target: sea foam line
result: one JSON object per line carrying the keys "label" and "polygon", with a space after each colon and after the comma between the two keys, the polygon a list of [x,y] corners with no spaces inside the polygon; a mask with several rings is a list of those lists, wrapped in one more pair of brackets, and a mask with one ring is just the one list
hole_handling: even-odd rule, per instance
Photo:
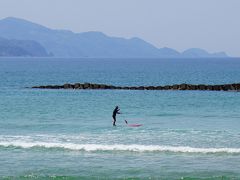
{"label": "sea foam line", "polygon": [[0,146],[5,147],[11,147],[22,148],[26,149],[38,147],[45,148],[58,148],[70,150],[94,151],[123,151],[144,152],[164,152],[185,153],[236,153],[240,153],[240,148],[197,148],[185,146],[171,146],[149,145],[141,145],[133,144],[129,145],[119,144],[108,145],[102,144],[83,144],[65,143],[61,143],[39,142],[21,142],[18,141],[14,142],[0,142]]}

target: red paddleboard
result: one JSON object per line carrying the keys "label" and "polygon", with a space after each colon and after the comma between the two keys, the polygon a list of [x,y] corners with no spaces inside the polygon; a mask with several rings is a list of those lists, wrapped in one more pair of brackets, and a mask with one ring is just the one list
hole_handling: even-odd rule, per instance
{"label": "red paddleboard", "polygon": [[127,126],[132,127],[139,127],[143,125],[141,124],[128,124],[128,123],[125,119],[125,124],[126,122]]}

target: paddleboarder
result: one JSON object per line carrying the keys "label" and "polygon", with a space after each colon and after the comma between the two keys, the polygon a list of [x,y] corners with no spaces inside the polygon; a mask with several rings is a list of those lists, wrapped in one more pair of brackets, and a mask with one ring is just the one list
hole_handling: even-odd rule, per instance
{"label": "paddleboarder", "polygon": [[113,126],[116,126],[116,115],[118,114],[122,114],[118,111],[120,111],[119,107],[117,105],[113,111],[113,116],[112,114],[113,120]]}

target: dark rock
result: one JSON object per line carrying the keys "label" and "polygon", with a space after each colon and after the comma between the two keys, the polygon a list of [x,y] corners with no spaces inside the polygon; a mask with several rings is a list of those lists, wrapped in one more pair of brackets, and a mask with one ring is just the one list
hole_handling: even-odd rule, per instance
{"label": "dark rock", "polygon": [[216,91],[220,91],[221,89],[220,85],[213,85],[213,90]]}
{"label": "dark rock", "polygon": [[130,90],[138,90],[138,87],[132,86],[134,87],[130,87]]}
{"label": "dark rock", "polygon": [[144,90],[144,86],[139,86],[138,88],[137,86],[137,90]]}
{"label": "dark rock", "polygon": [[55,85],[46,85],[48,86],[44,86],[44,88],[49,89],[58,89],[63,88],[63,86]]}
{"label": "dark rock", "polygon": [[100,84],[99,87],[101,89],[106,89],[106,85],[104,84]]}
{"label": "dark rock", "polygon": [[207,90],[211,90],[212,91],[213,90],[213,86],[211,85],[207,85],[206,88]]}
{"label": "dark rock", "polygon": [[93,85],[95,84],[89,84],[88,90],[89,89],[93,89]]}
{"label": "dark rock", "polygon": [[84,88],[83,84],[80,84],[79,89],[84,89]]}
{"label": "dark rock", "polygon": [[62,89],[63,87],[64,86],[54,85],[50,88],[53,89]]}
{"label": "dark rock", "polygon": [[223,91],[228,91],[229,87],[230,89],[229,85],[225,85],[227,84],[221,86]]}
{"label": "dark rock", "polygon": [[162,86],[156,86],[156,88],[155,86],[156,90],[163,90],[165,88]]}
{"label": "dark rock", "polygon": [[234,86],[233,85],[229,86],[232,88],[229,90],[234,91],[236,90]]}
{"label": "dark rock", "polygon": [[94,89],[99,89],[101,87],[97,84],[93,84],[92,87]]}
{"label": "dark rock", "polygon": [[179,89],[179,85],[176,85],[176,84],[172,86],[173,91],[174,90],[178,90]]}
{"label": "dark rock", "polygon": [[231,84],[226,84],[222,86],[222,89],[225,91],[234,91],[235,89],[233,85]]}
{"label": "dark rock", "polygon": [[230,85],[230,91],[235,91],[236,90],[234,86],[231,84]]}
{"label": "dark rock", "polygon": [[171,89],[169,85],[167,85],[162,88],[165,90],[167,90]]}
{"label": "dark rock", "polygon": [[107,85],[105,85],[105,89],[110,89],[111,86]]}
{"label": "dark rock", "polygon": [[168,85],[164,86],[142,86],[137,87],[135,86],[129,87],[113,86],[114,85],[97,84],[83,83],[85,84],[77,83],[73,84],[65,84],[60,86],[58,85],[35,86],[34,86],[31,88],[50,89],[115,89],[134,90],[201,90],[220,91],[222,90],[227,91],[240,91],[240,84],[233,84],[213,85],[206,85],[202,84],[198,85],[186,84],[179,84],[181,85],[176,84],[171,86]]}
{"label": "dark rock", "polygon": [[236,90],[240,90],[240,84],[233,84],[234,89]]}
{"label": "dark rock", "polygon": [[148,86],[144,89],[149,90],[155,90],[155,87],[153,86]]}
{"label": "dark rock", "polygon": [[116,89],[115,86],[109,86],[108,89]]}
{"label": "dark rock", "polygon": [[116,86],[115,89],[117,89],[121,90],[123,88],[120,86]]}
{"label": "dark rock", "polygon": [[83,86],[84,89],[89,89],[90,87],[90,83],[84,83]]}
{"label": "dark rock", "polygon": [[220,85],[220,91],[224,91],[224,85]]}
{"label": "dark rock", "polygon": [[191,85],[191,90],[198,90],[198,86],[196,85]]}
{"label": "dark rock", "polygon": [[187,90],[193,90],[193,85],[189,84],[188,83],[186,91]]}
{"label": "dark rock", "polygon": [[80,86],[81,88],[81,84],[79,83],[75,83],[74,86],[75,89],[81,89]]}
{"label": "dark rock", "polygon": [[46,85],[45,88],[48,89],[52,89],[52,86],[50,85]]}
{"label": "dark rock", "polygon": [[72,89],[74,86],[70,84],[65,84],[63,85],[64,89]]}
{"label": "dark rock", "polygon": [[200,84],[199,86],[198,84],[198,89],[201,90],[206,90],[206,86],[202,84]]}
{"label": "dark rock", "polygon": [[180,84],[179,86],[179,90],[187,90],[187,86],[189,85],[186,84]]}

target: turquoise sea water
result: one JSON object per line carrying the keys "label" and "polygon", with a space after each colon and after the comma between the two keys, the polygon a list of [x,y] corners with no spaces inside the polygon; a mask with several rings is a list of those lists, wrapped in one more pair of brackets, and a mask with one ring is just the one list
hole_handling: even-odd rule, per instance
{"label": "turquoise sea water", "polygon": [[[14,59],[0,58],[0,179],[150,179],[240,179],[240,92],[182,91],[139,91],[117,90],[43,90],[25,88],[36,85],[59,84],[81,82],[103,83],[117,85],[162,85],[180,83],[207,84],[240,83],[240,59],[161,59],[50,59],[25,58]],[[112,127],[112,112],[115,105],[119,105],[122,112],[117,118],[117,127]],[[142,123],[143,127],[135,128],[126,127],[124,123],[125,118],[131,123]]]}

